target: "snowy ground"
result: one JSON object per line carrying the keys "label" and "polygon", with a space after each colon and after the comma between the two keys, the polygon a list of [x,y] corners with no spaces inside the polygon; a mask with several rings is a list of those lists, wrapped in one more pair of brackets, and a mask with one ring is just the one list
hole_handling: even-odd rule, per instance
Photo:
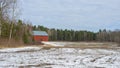
{"label": "snowy ground", "polygon": [[120,68],[120,49],[88,49],[72,48],[55,48],[45,49],[41,47],[26,47],[22,48],[16,48],[4,49],[0,49],[0,68]]}

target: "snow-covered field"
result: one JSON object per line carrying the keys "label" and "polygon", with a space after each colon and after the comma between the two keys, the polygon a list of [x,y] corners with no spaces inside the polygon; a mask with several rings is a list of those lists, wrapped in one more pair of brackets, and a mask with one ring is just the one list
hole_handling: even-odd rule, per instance
{"label": "snow-covered field", "polygon": [[40,47],[26,47],[22,48],[14,48],[4,49],[0,49],[0,68],[120,68],[120,49],[88,49],[72,48],[53,48],[47,49]]}

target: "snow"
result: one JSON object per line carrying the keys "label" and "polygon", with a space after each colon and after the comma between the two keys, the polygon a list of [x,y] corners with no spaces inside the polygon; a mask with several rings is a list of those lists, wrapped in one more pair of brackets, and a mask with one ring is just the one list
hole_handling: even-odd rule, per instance
{"label": "snow", "polygon": [[63,44],[59,42],[60,43],[56,42],[41,42],[46,45],[57,46],[64,46],[65,44],[63,42]]}
{"label": "snow", "polygon": [[88,49],[72,48],[55,48],[45,49],[41,47],[24,47],[22,48],[12,48],[4,49],[0,49],[0,68],[98,68],[96,67],[101,68],[120,68],[120,49]]}
{"label": "snow", "polygon": [[23,47],[19,48],[12,48],[0,49],[0,52],[18,52],[23,51],[21,52],[26,51],[27,51],[40,50],[42,48],[38,47],[40,48],[36,47]]}

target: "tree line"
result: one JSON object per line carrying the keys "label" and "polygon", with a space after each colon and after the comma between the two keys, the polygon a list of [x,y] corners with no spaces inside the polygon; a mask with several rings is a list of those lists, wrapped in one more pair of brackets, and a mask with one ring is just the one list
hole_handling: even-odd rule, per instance
{"label": "tree line", "polygon": [[49,35],[49,40],[52,41],[89,41],[104,42],[115,42],[120,43],[120,30],[119,29],[117,30],[112,31],[104,29],[103,30],[99,30],[98,32],[84,31],[69,30],[65,29],[66,30],[60,29],[50,29],[43,26],[37,25],[39,26],[33,26],[33,30],[37,30],[46,31]]}

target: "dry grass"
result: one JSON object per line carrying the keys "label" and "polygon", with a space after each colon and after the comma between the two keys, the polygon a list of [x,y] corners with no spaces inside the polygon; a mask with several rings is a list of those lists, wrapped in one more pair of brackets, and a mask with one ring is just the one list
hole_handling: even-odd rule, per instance
{"label": "dry grass", "polygon": [[12,40],[11,39],[9,45],[8,43],[8,39],[0,39],[0,48],[12,48],[21,47],[25,46],[22,41]]}
{"label": "dry grass", "polygon": [[[90,49],[100,48],[100,49],[114,49],[114,48],[118,48],[117,46],[112,46],[112,45],[118,45],[116,43],[109,43],[107,42],[107,43],[95,43],[96,42],[92,43],[91,42],[89,43],[88,41],[87,44],[84,42],[84,43],[73,43],[73,44],[68,44],[64,46],[53,46],[52,44],[47,44],[45,46],[43,46],[44,49],[50,49],[50,48],[81,48],[81,49],[88,49],[89,48]],[[85,43],[85,44],[84,44]]]}
{"label": "dry grass", "polygon": [[0,45],[0,49],[7,48],[13,48],[24,47],[24,45]]}
{"label": "dry grass", "polygon": [[[72,44],[67,44],[64,46],[54,46],[50,44],[40,45],[33,45],[29,44],[30,47],[30,45],[33,46],[38,46],[43,47],[43,49],[57,48],[79,48],[83,49],[90,48],[91,49],[96,48],[100,48],[105,49],[114,48],[114,46],[110,46],[114,44],[115,43],[101,43],[103,44],[96,42],[98,43],[94,42],[72,42]],[[9,41],[11,42],[8,46],[8,40],[4,39],[1,40],[0,38],[0,48],[15,48],[29,46],[22,43],[24,42],[13,40]],[[63,41],[62,43],[64,43]],[[87,44],[86,45],[86,43],[87,43]]]}
{"label": "dry grass", "polygon": [[87,49],[120,49],[119,47],[115,47],[107,46],[83,46],[77,47],[71,46],[73,47],[65,46],[64,47],[58,46],[42,46],[44,50],[45,49],[58,48],[74,48]]}

